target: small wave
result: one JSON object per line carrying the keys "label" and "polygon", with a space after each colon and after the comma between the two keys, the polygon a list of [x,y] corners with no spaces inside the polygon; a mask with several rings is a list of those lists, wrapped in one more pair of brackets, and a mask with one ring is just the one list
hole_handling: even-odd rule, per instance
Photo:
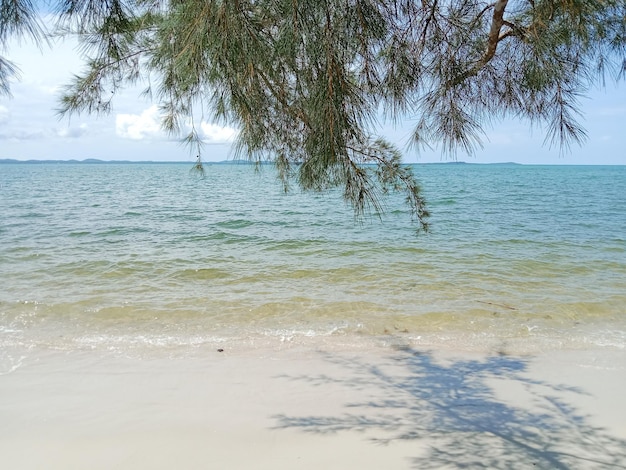
{"label": "small wave", "polygon": [[39,212],[31,212],[20,215],[19,218],[24,219],[29,219],[46,218],[47,214]]}
{"label": "small wave", "polygon": [[255,224],[254,222],[244,219],[236,219],[230,220],[216,223],[216,225],[221,228],[238,229],[249,227]]}
{"label": "small wave", "polygon": [[441,205],[446,206],[453,205],[457,204],[457,201],[455,199],[449,198],[451,199],[443,199],[435,201],[433,201],[433,205],[436,206]]}
{"label": "small wave", "polygon": [[228,233],[220,231],[205,235],[189,235],[184,237],[183,240],[190,242],[197,242],[216,241],[223,240],[229,237]]}
{"label": "small wave", "polygon": [[0,376],[11,374],[17,370],[21,367],[26,356],[21,356],[18,358],[7,357],[0,360]]}
{"label": "small wave", "polygon": [[278,242],[274,242],[264,247],[264,251],[271,251],[294,250],[299,250],[321,245],[322,243],[316,240],[308,240],[304,239],[298,240],[294,239],[292,240],[286,240]]}
{"label": "small wave", "polygon": [[76,232],[71,232],[67,235],[70,237],[82,237],[91,235],[91,232],[87,231],[74,231]]}
{"label": "small wave", "polygon": [[172,276],[180,279],[195,280],[200,280],[221,279],[229,277],[231,274],[226,271],[220,269],[212,268],[199,268],[195,269],[186,269],[179,271]]}
{"label": "small wave", "polygon": [[221,337],[196,335],[188,336],[157,334],[112,335],[108,334],[103,334],[99,335],[89,335],[76,338],[75,343],[92,348],[104,347],[110,350],[123,350],[143,346],[160,348],[165,347],[192,346],[200,346],[205,344],[222,343],[227,340]]}

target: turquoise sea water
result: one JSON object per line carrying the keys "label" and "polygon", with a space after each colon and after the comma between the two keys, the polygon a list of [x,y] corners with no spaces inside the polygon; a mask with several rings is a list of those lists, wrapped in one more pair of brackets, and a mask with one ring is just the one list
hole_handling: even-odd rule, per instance
{"label": "turquoise sea water", "polygon": [[119,351],[188,348],[229,344],[279,344],[313,338],[355,342],[367,340],[524,350],[591,347],[626,348],[626,166],[415,165],[414,169],[423,186],[432,213],[430,233],[418,236],[400,197],[389,199],[389,213],[357,223],[339,193],[303,194],[296,188],[286,195],[269,166],[256,173],[249,165],[207,165],[204,180],[190,173],[190,164],[6,164],[0,165],[0,347],[5,355],[5,369],[33,348],[71,349],[101,348]]}

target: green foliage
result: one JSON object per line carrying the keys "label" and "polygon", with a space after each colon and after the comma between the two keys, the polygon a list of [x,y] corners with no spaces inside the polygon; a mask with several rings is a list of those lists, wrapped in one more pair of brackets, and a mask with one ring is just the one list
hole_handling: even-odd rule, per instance
{"label": "green foliage", "polygon": [[[274,160],[286,189],[292,179],[306,190],[318,191],[341,186],[345,199],[352,203],[357,215],[383,209],[382,198],[387,191],[403,191],[419,227],[426,230],[428,213],[413,174],[401,162],[399,151],[376,135],[379,115],[394,120],[414,120],[414,145],[439,145],[448,155],[460,150],[471,154],[479,147],[490,123],[509,114],[545,128],[547,142],[565,148],[572,142],[583,142],[586,133],[577,122],[577,98],[606,77],[623,78],[626,67],[626,0],[619,0],[358,0],[55,0],[61,33],[78,35],[87,56],[86,69],[69,84],[62,97],[60,113],[107,113],[117,89],[144,80],[154,85],[147,90],[160,104],[164,128],[174,134],[199,115],[240,128],[236,152],[255,161]],[[0,45],[4,45],[8,36],[25,33],[40,38],[30,0],[1,0]],[[3,79],[11,73],[10,62],[0,61],[0,91],[9,87]],[[200,148],[200,137],[193,131],[185,139]]]}
{"label": "green foliage", "polygon": [[[32,1],[28,0],[0,0],[0,53],[4,51],[7,47],[8,40],[13,36],[20,40],[25,36],[31,37],[39,42],[42,41],[44,36],[43,31],[37,19]],[[15,64],[1,55],[0,56],[0,96],[5,95],[10,95],[10,79],[19,77],[19,70]]]}

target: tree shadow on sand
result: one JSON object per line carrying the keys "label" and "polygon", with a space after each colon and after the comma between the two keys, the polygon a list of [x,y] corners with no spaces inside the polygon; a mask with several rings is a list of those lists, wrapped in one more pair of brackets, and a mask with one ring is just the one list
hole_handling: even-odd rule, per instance
{"label": "tree shadow on sand", "polygon": [[578,414],[575,408],[567,403],[567,397],[586,393],[581,389],[533,380],[527,377],[528,359],[501,355],[479,360],[457,360],[442,362],[430,354],[404,348],[386,362],[374,365],[358,359],[326,354],[325,359],[346,370],[342,377],[304,375],[281,377],[288,380],[307,381],[313,386],[347,387],[355,392],[355,396],[372,396],[362,401],[344,404],[346,412],[332,416],[275,416],[278,429],[295,428],[314,433],[361,432],[375,443],[383,445],[414,441],[422,443],[409,458],[417,469],[461,468],[466,469],[501,469],[524,468],[567,469],[626,468],[626,441],[610,435],[607,430],[592,425],[589,418]]}

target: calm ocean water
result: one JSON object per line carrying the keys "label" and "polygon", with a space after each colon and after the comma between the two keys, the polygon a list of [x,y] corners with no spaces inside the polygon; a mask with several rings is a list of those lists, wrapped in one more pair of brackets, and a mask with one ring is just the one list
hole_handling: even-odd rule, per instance
{"label": "calm ocean water", "polygon": [[16,360],[35,348],[67,349],[98,348],[119,351],[171,350],[232,343],[247,344],[330,338],[347,342],[369,340],[427,345],[445,343],[469,347],[531,349],[599,347],[626,348],[626,166],[415,165],[432,213],[430,234],[417,236],[400,196],[389,201],[389,213],[357,223],[338,193],[303,194],[296,188],[285,195],[270,166],[257,172],[249,165],[207,165],[204,180],[193,175],[188,164],[0,164],[0,352],[0,373],[15,367]]}

